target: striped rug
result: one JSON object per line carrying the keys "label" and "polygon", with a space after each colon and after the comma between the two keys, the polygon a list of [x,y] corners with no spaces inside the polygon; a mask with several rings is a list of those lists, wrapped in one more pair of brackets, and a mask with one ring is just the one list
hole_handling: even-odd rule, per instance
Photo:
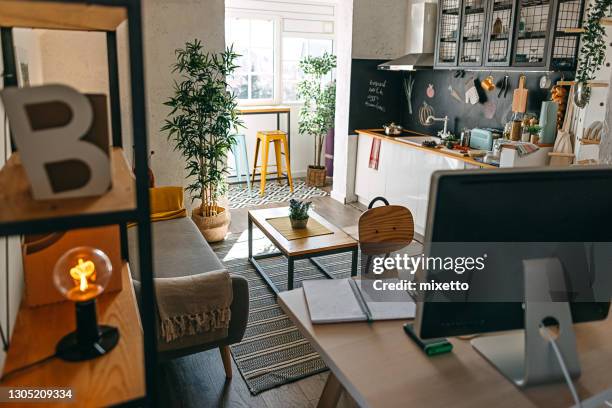
{"label": "striped rug", "polygon": [[[249,318],[244,338],[239,344],[231,346],[231,351],[236,364],[250,391],[254,395],[266,390],[327,370],[326,365],[315,351],[277,304],[272,292],[248,261],[247,235],[245,231],[240,237],[233,236],[220,243],[211,245],[230,273],[245,277],[249,282],[250,308]],[[287,260],[282,256],[258,260],[280,290],[285,290],[287,283]],[[317,258],[337,277],[350,277],[351,254],[347,253]],[[295,262],[295,287],[301,287],[302,280],[326,278],[307,259]],[[259,231],[255,230],[254,235],[254,254],[270,252],[276,249]]]}

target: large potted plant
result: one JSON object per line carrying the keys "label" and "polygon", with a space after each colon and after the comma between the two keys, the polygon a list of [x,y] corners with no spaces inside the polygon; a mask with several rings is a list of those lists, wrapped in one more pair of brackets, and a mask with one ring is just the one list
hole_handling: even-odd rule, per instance
{"label": "large potted plant", "polygon": [[314,136],[314,163],[307,168],[307,185],[312,186],[325,186],[326,169],[321,160],[326,133],[334,127],[335,107],[335,94],[336,89],[334,81],[326,83],[327,76],[336,66],[336,56],[326,53],[319,57],[306,57],[299,63],[299,67],[305,75],[304,79],[298,84],[297,91],[298,97],[303,103],[300,113],[299,122],[299,131],[300,135]]}
{"label": "large potted plant", "polygon": [[230,222],[230,210],[219,205],[219,200],[226,191],[227,154],[235,140],[233,135],[241,123],[238,118],[236,110],[237,104],[236,96],[229,90],[227,79],[237,67],[234,62],[238,56],[231,47],[220,53],[205,52],[199,39],[186,43],[185,48],[175,50],[177,61],[173,66],[172,72],[180,74],[174,85],[174,94],[164,103],[172,109],[161,130],[167,133],[168,139],[186,160],[187,177],[190,183],[186,188],[193,201],[200,199],[200,205],[192,210],[192,218],[208,242],[216,242],[225,238]]}

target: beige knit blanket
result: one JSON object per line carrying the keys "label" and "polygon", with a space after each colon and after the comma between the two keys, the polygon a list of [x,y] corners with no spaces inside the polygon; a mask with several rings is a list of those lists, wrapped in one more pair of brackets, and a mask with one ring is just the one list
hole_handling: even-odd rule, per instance
{"label": "beige knit blanket", "polygon": [[232,290],[231,279],[228,272],[224,271],[214,271],[196,275],[171,278],[155,278],[155,285],[158,311],[160,320],[161,337],[167,342],[186,336],[193,335],[207,331],[228,328],[230,320],[230,306],[232,302]]}

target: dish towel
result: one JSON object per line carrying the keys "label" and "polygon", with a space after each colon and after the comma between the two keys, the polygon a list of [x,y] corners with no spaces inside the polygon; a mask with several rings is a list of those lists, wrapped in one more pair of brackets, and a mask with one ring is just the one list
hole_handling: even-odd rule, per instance
{"label": "dish towel", "polygon": [[158,312],[160,320],[160,334],[165,341],[169,342],[182,337],[219,329],[228,329],[231,315],[230,308],[232,301],[232,288],[230,275],[226,270],[219,270],[190,276],[167,278],[155,278],[155,287]]}
{"label": "dish towel", "polygon": [[378,169],[380,152],[381,144],[381,139],[377,138],[373,138],[372,140],[371,149],[369,160],[369,168],[376,170]]}
{"label": "dish towel", "polygon": [[516,149],[518,156],[521,157],[525,156],[539,150],[539,146],[528,142],[512,141],[505,141],[501,146],[507,145],[512,146]]}

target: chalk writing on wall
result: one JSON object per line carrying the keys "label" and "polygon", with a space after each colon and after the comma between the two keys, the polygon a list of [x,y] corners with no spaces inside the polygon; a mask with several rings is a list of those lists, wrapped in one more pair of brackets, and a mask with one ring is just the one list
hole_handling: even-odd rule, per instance
{"label": "chalk writing on wall", "polygon": [[365,106],[378,110],[382,112],[386,112],[386,109],[383,105],[382,100],[384,96],[384,92],[387,85],[387,80],[381,81],[369,80],[368,93],[366,97]]}

